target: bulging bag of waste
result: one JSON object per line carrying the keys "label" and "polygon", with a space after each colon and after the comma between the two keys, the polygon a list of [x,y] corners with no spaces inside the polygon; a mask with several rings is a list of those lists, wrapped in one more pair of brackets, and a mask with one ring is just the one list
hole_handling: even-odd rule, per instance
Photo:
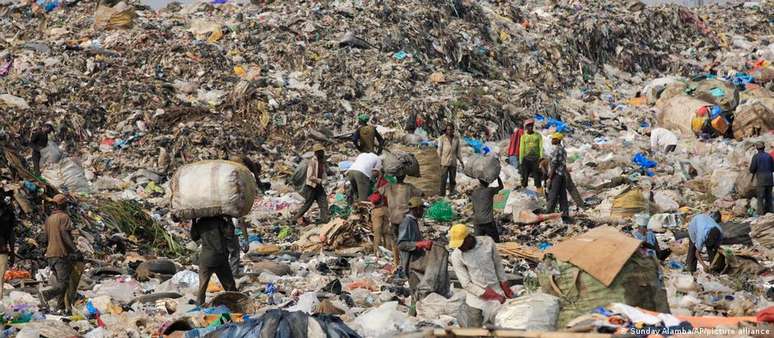
{"label": "bulging bag of waste", "polygon": [[291,184],[297,191],[301,191],[303,188],[306,180],[306,176],[308,167],[308,160],[303,160],[296,168],[293,174],[290,179]]}
{"label": "bulging bag of waste", "polygon": [[464,169],[464,174],[470,177],[482,180],[490,184],[498,178],[501,170],[499,159],[493,156],[479,155],[473,155],[467,162]]}
{"label": "bulging bag of waste", "polygon": [[58,163],[62,158],[63,156],[61,151],[56,143],[52,141],[49,141],[46,147],[42,148],[40,152],[41,153],[40,164],[39,162],[41,168],[45,168],[47,166]]}
{"label": "bulging bag of waste", "polygon": [[383,168],[386,174],[390,175],[399,176],[403,175],[417,177],[421,177],[419,163],[414,155],[410,153],[399,151],[384,152]]}
{"label": "bulging bag of waste", "polygon": [[674,130],[679,130],[682,134],[687,135],[693,134],[692,125],[692,121],[699,109],[706,106],[711,106],[711,104],[705,101],[685,95],[678,95],[665,102],[657,116],[660,125],[666,128]]}
{"label": "bulging bag of waste", "polygon": [[[732,125],[734,138],[740,141],[746,138],[759,136],[766,133],[771,130],[774,130],[774,110],[768,107],[774,107],[774,99],[769,98],[758,101],[750,102],[738,107],[734,115],[734,120]],[[765,101],[770,101],[769,105],[764,104]]]}
{"label": "bulging bag of waste", "polygon": [[734,189],[738,198],[750,198],[755,197],[756,193],[756,188],[754,175],[747,170],[741,170],[736,178],[734,182]]}
{"label": "bulging bag of waste", "polygon": [[554,331],[559,314],[560,305],[559,298],[542,292],[526,295],[509,300],[501,306],[495,316],[494,323],[496,326],[508,329],[538,331]]}
{"label": "bulging bag of waste", "polygon": [[734,111],[739,101],[739,93],[735,86],[727,82],[715,79],[706,79],[695,84],[695,90],[693,96],[700,100],[712,103],[721,107],[723,111]]}
{"label": "bulging bag of waste", "polygon": [[64,158],[56,163],[46,166],[41,173],[44,179],[45,179],[52,185],[67,192],[90,193],[90,186],[83,169],[76,161],[71,158]]}
{"label": "bulging bag of waste", "polygon": [[212,161],[201,161],[183,166],[173,176],[171,184],[173,213],[181,219],[189,219],[222,215],[238,217],[248,214],[252,207],[256,196],[256,185],[255,178],[245,166],[235,162],[219,160]]}
{"label": "bulging bag of waste", "polygon": [[465,292],[459,292],[454,294],[451,298],[447,298],[436,293],[431,293],[417,303],[416,308],[418,316],[428,319],[436,319],[442,315],[457,317],[460,307],[465,300]]}
{"label": "bulging bag of waste", "polygon": [[133,7],[128,5],[123,1],[119,2],[112,7],[105,1],[101,1],[95,13],[94,28],[97,29],[108,29],[131,28],[133,25],[133,19],[135,18],[136,14]]}

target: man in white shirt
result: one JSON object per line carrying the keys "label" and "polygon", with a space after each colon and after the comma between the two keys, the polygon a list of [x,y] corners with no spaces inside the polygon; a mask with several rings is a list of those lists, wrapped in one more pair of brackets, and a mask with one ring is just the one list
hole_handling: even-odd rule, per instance
{"label": "man in white shirt", "polygon": [[645,130],[645,135],[650,136],[651,151],[655,152],[660,151],[664,151],[665,153],[669,153],[674,151],[678,142],[678,138],[676,134],[667,129],[663,128],[655,128],[651,129],[649,128]]}
{"label": "man in white shirt", "polygon": [[449,247],[455,250],[451,253],[451,262],[456,275],[466,293],[465,305],[461,307],[460,322],[460,327],[481,327],[484,321],[483,310],[488,302],[495,302],[504,303],[507,298],[514,298],[503,268],[500,256],[496,251],[495,242],[489,236],[471,236],[466,224],[456,224],[450,230],[450,238]]}
{"label": "man in white shirt", "polygon": [[373,153],[360,153],[354,162],[347,172],[347,176],[349,180],[350,184],[349,198],[351,202],[358,201],[365,201],[368,199],[370,187],[370,180],[373,173],[373,169],[379,165],[380,161],[379,157]]}

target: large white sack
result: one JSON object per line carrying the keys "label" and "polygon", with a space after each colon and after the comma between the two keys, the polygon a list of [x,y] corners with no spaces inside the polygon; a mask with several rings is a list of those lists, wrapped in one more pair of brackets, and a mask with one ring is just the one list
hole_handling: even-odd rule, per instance
{"label": "large white sack", "polygon": [[498,327],[509,329],[536,331],[555,331],[560,307],[559,298],[543,293],[534,293],[509,300],[500,307],[495,316],[494,320],[494,324]]}
{"label": "large white sack", "polygon": [[251,172],[244,166],[236,162],[219,160],[201,161],[183,166],[176,172],[171,181],[172,199],[172,209],[174,214],[181,219],[189,219],[222,215],[237,217],[246,215],[250,212],[256,196],[256,182]]}
{"label": "large white sack", "polygon": [[682,95],[678,95],[666,101],[657,116],[660,126],[675,131],[680,131],[682,135],[693,135],[693,131],[691,126],[691,122],[697,111],[702,107],[709,106],[713,104],[688,96]]}
{"label": "large white sack", "polygon": [[499,176],[501,168],[499,160],[497,157],[485,155],[472,155],[467,161],[464,170],[464,174],[470,177],[483,180],[489,183],[494,182]]}
{"label": "large white sack", "polygon": [[90,186],[83,169],[78,163],[71,158],[68,157],[61,160],[57,163],[47,165],[42,171],[41,173],[44,179],[54,186],[62,190],[69,192],[86,193],[90,193]]}

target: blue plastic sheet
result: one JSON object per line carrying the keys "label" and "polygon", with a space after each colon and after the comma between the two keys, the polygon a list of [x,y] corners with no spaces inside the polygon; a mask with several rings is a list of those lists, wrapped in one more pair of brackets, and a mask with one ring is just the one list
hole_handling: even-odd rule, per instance
{"label": "blue plastic sheet", "polygon": [[403,51],[398,51],[392,56],[397,60],[403,60],[409,56],[409,55],[407,52]]}
{"label": "blue plastic sheet", "polygon": [[464,141],[470,146],[474,149],[474,153],[481,154],[487,154],[492,150],[487,146],[481,141],[468,137],[464,137]]}
{"label": "blue plastic sheet", "polygon": [[638,166],[645,171],[646,175],[651,177],[655,175],[651,169],[656,167],[657,163],[655,161],[648,159],[645,155],[641,153],[636,153],[632,159],[632,162]]}
{"label": "blue plastic sheet", "polygon": [[342,161],[338,163],[338,166],[341,171],[345,171],[349,169],[354,164],[350,161]]}
{"label": "blue plastic sheet", "polygon": [[735,86],[743,90],[744,89],[746,84],[752,83],[754,80],[752,76],[748,74],[744,73],[736,73],[733,77],[729,79]]}
{"label": "blue plastic sheet", "polygon": [[722,112],[722,110],[720,106],[715,105],[710,107],[710,118],[713,119],[720,115]]}

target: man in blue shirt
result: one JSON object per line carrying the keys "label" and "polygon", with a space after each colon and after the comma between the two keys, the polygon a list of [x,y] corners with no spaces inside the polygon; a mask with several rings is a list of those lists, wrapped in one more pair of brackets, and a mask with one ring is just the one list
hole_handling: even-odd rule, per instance
{"label": "man in blue shirt", "polygon": [[758,207],[757,211],[758,215],[764,215],[767,213],[772,212],[772,186],[774,186],[774,177],[771,175],[774,170],[774,160],[769,154],[765,152],[765,147],[764,143],[759,141],[756,144],[757,153],[753,157],[751,161],[749,172],[755,175],[757,190],[757,195]]}
{"label": "man in blue shirt", "polygon": [[689,244],[687,260],[686,259],[687,267],[689,272],[695,272],[697,267],[697,261],[702,265],[705,271],[709,271],[709,265],[702,260],[701,255],[701,250],[706,247],[710,265],[714,259],[723,237],[722,231],[718,223],[720,220],[720,214],[717,210],[711,216],[707,214],[698,214],[694,216],[688,226]]}

